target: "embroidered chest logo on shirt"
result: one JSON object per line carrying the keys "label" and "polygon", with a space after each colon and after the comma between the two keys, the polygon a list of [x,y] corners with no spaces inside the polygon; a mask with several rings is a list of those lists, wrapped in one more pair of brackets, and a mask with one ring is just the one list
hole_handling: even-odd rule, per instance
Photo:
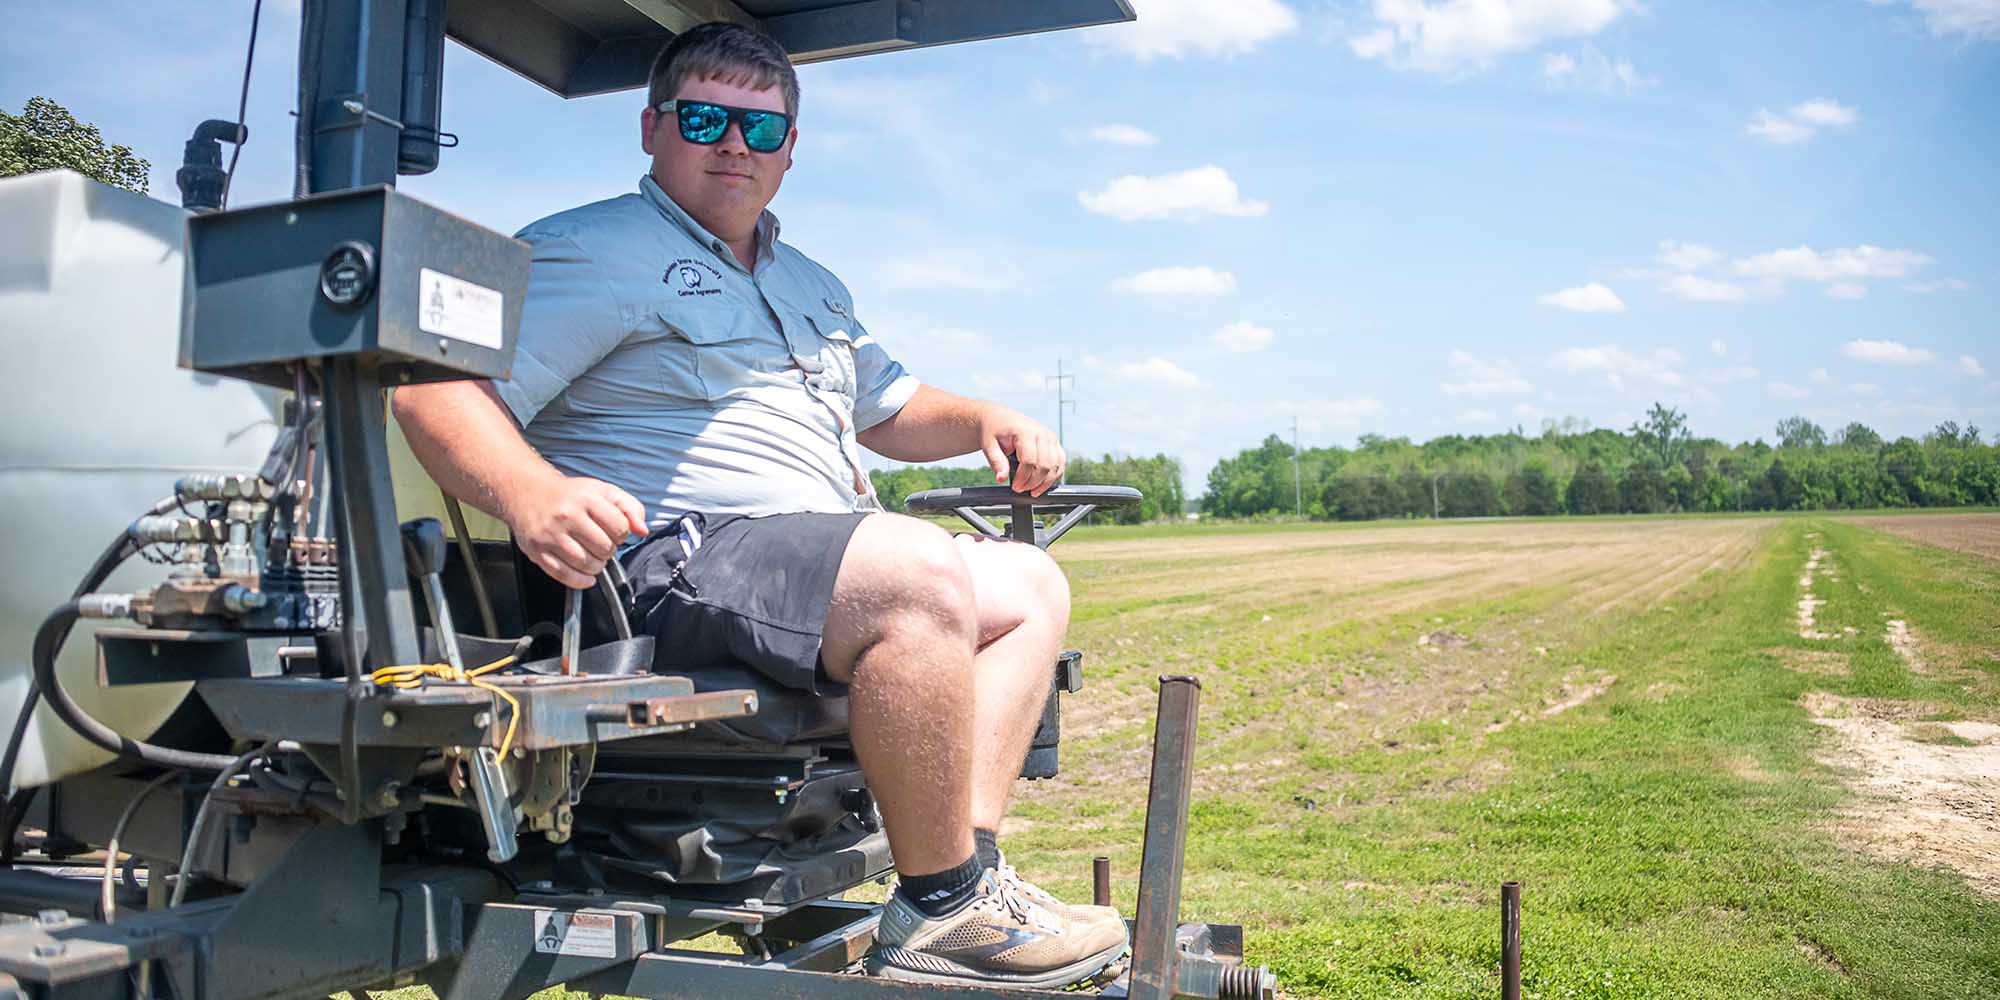
{"label": "embroidered chest logo on shirt", "polygon": [[690,258],[680,258],[671,263],[663,274],[662,280],[681,297],[709,296],[721,294],[722,273],[707,263]]}

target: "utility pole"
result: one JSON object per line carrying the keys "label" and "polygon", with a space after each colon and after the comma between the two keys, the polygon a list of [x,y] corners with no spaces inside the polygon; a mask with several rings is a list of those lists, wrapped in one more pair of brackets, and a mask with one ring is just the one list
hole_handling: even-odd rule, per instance
{"label": "utility pole", "polygon": [[1293,416],[1292,425],[1294,452],[1292,457],[1294,468],[1295,502],[1295,515],[1302,517],[1302,494],[1300,470],[1300,454],[1298,424],[1297,415]]}
{"label": "utility pole", "polygon": [[1439,490],[1438,486],[1439,478],[1439,474],[1434,473],[1432,479],[1433,507],[1433,519],[1439,519],[1441,516],[1441,507],[1439,499]]}
{"label": "utility pole", "polygon": [[1063,374],[1062,361],[1059,357],[1056,376],[1045,376],[1045,387],[1054,388],[1058,394],[1058,430],[1059,444],[1066,450],[1066,443],[1064,439],[1064,411],[1075,411],[1076,400],[1066,397],[1065,391],[1074,387],[1075,374]]}

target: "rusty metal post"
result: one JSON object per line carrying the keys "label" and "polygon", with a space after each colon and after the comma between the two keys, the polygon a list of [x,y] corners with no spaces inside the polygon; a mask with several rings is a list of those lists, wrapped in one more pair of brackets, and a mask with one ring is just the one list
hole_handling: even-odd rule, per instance
{"label": "rusty metal post", "polygon": [[1110,858],[1102,856],[1093,858],[1092,870],[1093,882],[1093,904],[1099,906],[1112,906]]}
{"label": "rusty metal post", "polygon": [[1521,1000],[1520,882],[1514,881],[1503,882],[1501,889],[1502,911],[1502,984],[1503,1000]]}
{"label": "rusty metal post", "polygon": [[1200,683],[1194,676],[1161,676],[1138,895],[1133,928],[1133,953],[1129,1000],[1168,1000],[1177,995],[1177,930],[1187,822],[1190,802]]}

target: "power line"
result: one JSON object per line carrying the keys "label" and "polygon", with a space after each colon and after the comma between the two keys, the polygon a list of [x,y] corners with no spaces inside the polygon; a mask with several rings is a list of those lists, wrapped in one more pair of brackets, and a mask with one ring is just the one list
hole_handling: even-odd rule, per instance
{"label": "power line", "polygon": [[1053,376],[1045,376],[1045,388],[1054,388],[1058,394],[1058,404],[1057,408],[1059,444],[1067,450],[1064,435],[1064,411],[1074,412],[1077,404],[1075,399],[1066,397],[1065,391],[1074,387],[1075,374],[1063,374],[1062,360],[1058,358],[1057,374]]}
{"label": "power line", "polygon": [[1295,513],[1299,516],[1303,515],[1302,500],[1302,492],[1300,468],[1300,453],[1298,420],[1295,414],[1292,420],[1292,432],[1294,449],[1292,457],[1292,463],[1294,467],[1295,502]]}

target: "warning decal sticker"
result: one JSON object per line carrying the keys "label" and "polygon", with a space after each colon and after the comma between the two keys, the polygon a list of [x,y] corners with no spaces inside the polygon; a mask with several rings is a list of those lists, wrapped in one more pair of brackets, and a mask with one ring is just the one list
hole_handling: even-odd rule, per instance
{"label": "warning decal sticker", "polygon": [[498,350],[504,345],[503,309],[505,299],[499,291],[426,268],[420,268],[419,329],[424,332]]}
{"label": "warning decal sticker", "polygon": [[549,909],[536,909],[534,921],[534,949],[537,953],[603,958],[618,958],[616,918],[612,914],[570,913]]}

